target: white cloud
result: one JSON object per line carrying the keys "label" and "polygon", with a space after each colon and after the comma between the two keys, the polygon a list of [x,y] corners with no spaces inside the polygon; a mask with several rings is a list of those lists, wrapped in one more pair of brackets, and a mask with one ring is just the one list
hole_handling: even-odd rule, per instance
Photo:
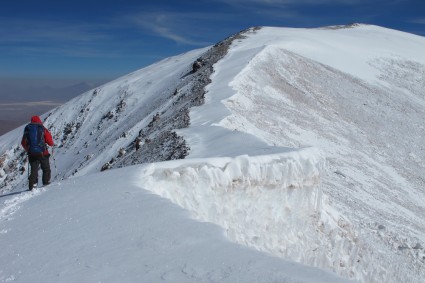
{"label": "white cloud", "polygon": [[222,21],[230,15],[221,15],[206,13],[175,12],[157,11],[153,11],[151,12],[145,12],[130,16],[128,18],[130,22],[134,23],[139,27],[155,34],[161,37],[169,39],[177,43],[182,44],[198,46],[204,46],[212,43],[204,39],[209,36],[203,36],[209,32],[206,23],[210,21],[216,21],[219,17]]}
{"label": "white cloud", "polygon": [[425,18],[415,18],[417,19],[413,19],[409,21],[410,23],[421,24],[425,25]]}

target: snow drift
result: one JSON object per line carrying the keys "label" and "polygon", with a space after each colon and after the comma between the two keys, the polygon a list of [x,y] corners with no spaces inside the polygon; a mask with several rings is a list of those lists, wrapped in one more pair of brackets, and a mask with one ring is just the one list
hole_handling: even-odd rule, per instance
{"label": "snow drift", "polygon": [[325,159],[322,154],[313,148],[293,152],[261,156],[240,156],[233,158],[192,159],[151,164],[142,168],[138,184],[143,188],[154,192],[189,210],[196,219],[214,223],[224,228],[227,236],[234,241],[281,257],[334,271],[341,276],[366,282],[387,282],[390,277],[397,281],[414,281],[415,275],[403,274],[403,268],[413,268],[408,265],[401,266],[401,262],[374,252],[384,247],[364,240],[357,229],[342,215],[334,209],[322,191],[320,180],[326,171]]}

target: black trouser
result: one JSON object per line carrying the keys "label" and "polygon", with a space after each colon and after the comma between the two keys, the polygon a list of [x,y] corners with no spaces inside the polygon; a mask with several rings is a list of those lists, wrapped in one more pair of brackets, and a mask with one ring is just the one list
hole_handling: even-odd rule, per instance
{"label": "black trouser", "polygon": [[50,155],[40,156],[42,155],[38,156],[29,155],[29,163],[31,167],[29,179],[29,189],[31,190],[34,186],[34,184],[38,183],[38,172],[40,165],[43,173],[42,178],[43,185],[45,185],[49,184],[51,176],[51,172],[50,168],[49,159]]}

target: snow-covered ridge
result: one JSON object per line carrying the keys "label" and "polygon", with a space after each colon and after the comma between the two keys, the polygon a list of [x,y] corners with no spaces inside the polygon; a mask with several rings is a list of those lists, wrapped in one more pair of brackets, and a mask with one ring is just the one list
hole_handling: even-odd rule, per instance
{"label": "snow-covered ridge", "polygon": [[[421,145],[425,142],[425,129],[421,124],[425,114],[423,88],[425,69],[425,58],[421,51],[425,43],[424,38],[378,27],[361,25],[351,29],[325,30],[266,28],[246,34],[246,39],[234,42],[227,56],[216,64],[205,105],[191,110],[192,130],[181,130],[187,140],[196,145],[192,154],[196,156],[215,156],[228,150],[234,153],[246,149],[253,154],[264,154],[268,151],[273,152],[272,146],[292,148],[313,146],[324,149],[330,169],[328,174],[323,177],[323,190],[325,195],[330,197],[333,209],[343,214],[354,231],[361,231],[357,240],[364,247],[363,259],[368,258],[368,248],[372,254],[368,260],[370,268],[364,262],[354,271],[340,274],[370,282],[415,282],[424,275],[424,219],[417,216],[425,213],[423,178],[425,155]],[[242,148],[232,140],[244,140],[246,147]],[[269,146],[259,146],[258,139]],[[378,246],[380,254],[373,252]]]}
{"label": "snow-covered ridge", "polygon": [[[425,276],[425,229],[424,152],[425,74],[424,38],[373,26],[357,25],[350,28],[310,29],[269,28],[251,29],[209,49],[204,49],[169,58],[84,94],[45,116],[59,146],[55,152],[56,162],[54,171],[59,179],[90,174],[105,168],[126,166],[139,163],[154,162],[142,166],[135,182],[140,186],[168,198],[191,211],[196,218],[222,225],[231,239],[249,246],[297,261],[332,270],[345,277],[368,282],[416,282]],[[26,183],[26,158],[17,144],[22,134],[22,128],[0,138],[0,178],[4,191],[22,189]],[[18,202],[5,202],[4,215],[17,211]],[[198,70],[192,69],[192,63],[200,58],[205,64]],[[144,139],[140,151],[135,150],[136,138]],[[180,158],[188,159],[161,163],[157,162]]]}

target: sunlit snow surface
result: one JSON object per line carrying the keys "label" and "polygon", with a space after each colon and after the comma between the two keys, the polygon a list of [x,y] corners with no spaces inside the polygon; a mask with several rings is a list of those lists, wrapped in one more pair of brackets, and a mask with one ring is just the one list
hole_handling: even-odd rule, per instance
{"label": "sunlit snow surface", "polygon": [[[190,127],[178,130],[190,147],[188,159],[140,165],[106,174],[86,175],[96,172],[122,148],[127,146],[149,122],[154,114],[170,108],[178,98],[168,96],[185,78],[191,64],[205,49],[170,58],[107,84],[98,90],[84,94],[52,112],[46,122],[63,146],[56,151],[58,181],[71,176],[85,177],[64,180],[42,192],[15,194],[25,187],[25,173],[17,177],[1,199],[0,216],[0,240],[7,252],[1,254],[0,280],[26,282],[30,270],[50,282],[81,280],[131,281],[208,282],[284,282],[288,280],[311,282],[340,280],[326,273],[300,266],[288,266],[288,262],[233,245],[221,238],[220,231],[213,225],[195,222],[168,202],[146,193],[147,189],[189,210],[192,218],[219,225],[230,240],[280,257],[332,271],[343,277],[366,282],[419,282],[424,279],[425,213],[425,127],[425,69],[424,38],[378,27],[361,25],[344,28],[306,29],[269,28],[253,29],[234,40],[226,56],[214,65],[214,72],[206,89],[205,104],[190,109]],[[3,165],[19,154],[16,148],[22,132],[22,127],[0,138]],[[72,138],[62,135],[71,121],[77,130]],[[3,167],[0,174],[3,181],[10,173]],[[64,236],[64,251],[55,240]],[[104,116],[113,112],[114,120],[105,120]],[[218,254],[207,264],[213,250]],[[36,260],[46,254],[44,262]],[[184,241],[185,237],[201,239]],[[47,266],[55,266],[51,274]]]}
{"label": "sunlit snow surface", "polygon": [[142,189],[138,179],[145,166],[138,166],[77,178],[72,178],[32,192],[24,192],[9,197],[2,206],[0,228],[1,252],[0,282],[230,282],[347,282],[330,273],[287,261],[234,244],[227,240],[218,226],[191,220],[189,213],[165,200]]}

